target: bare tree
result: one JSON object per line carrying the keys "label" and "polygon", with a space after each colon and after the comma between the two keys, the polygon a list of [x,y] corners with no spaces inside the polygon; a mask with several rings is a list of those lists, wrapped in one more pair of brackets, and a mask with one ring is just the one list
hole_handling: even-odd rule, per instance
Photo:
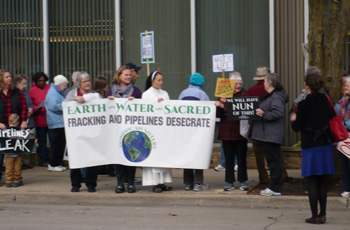
{"label": "bare tree", "polygon": [[316,66],[320,68],[325,78],[326,85],[326,89],[330,94],[331,98],[335,101],[339,100],[342,94],[342,74],[344,67],[344,56],[346,37],[350,22],[350,0],[309,0],[309,33],[308,37],[309,43],[309,66]]}

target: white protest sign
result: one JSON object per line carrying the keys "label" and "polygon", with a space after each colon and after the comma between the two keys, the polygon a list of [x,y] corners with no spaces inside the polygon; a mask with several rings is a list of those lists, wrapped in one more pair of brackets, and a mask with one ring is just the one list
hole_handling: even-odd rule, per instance
{"label": "white protest sign", "polygon": [[338,142],[337,145],[337,149],[347,157],[350,158],[350,138],[347,138],[346,140]]}
{"label": "white protest sign", "polygon": [[214,137],[216,108],[213,101],[188,101],[168,100],[157,102],[141,99],[128,100],[119,98],[114,100],[104,99],[91,101],[81,104],[77,102],[63,102],[64,121],[69,159],[71,168],[81,168],[99,165],[116,164],[145,167],[157,167],[203,169],[209,168]]}
{"label": "white protest sign", "polygon": [[148,63],[155,63],[154,43],[154,31],[147,31],[149,32],[144,32],[140,33],[141,41],[141,62],[142,64],[146,64],[148,59]]}
{"label": "white protest sign", "polygon": [[228,53],[230,54],[222,54],[212,55],[212,70],[214,73],[225,72],[230,72],[234,71],[234,54],[232,53]]}

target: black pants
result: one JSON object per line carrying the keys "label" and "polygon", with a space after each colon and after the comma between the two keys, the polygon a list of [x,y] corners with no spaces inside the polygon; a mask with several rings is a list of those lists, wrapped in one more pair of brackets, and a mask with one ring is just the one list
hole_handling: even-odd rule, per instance
{"label": "black pants", "polygon": [[59,128],[55,129],[49,129],[50,134],[51,132],[52,140],[51,146],[52,154],[52,158],[50,164],[53,167],[59,166],[63,164],[63,158],[66,147],[66,142],[64,128]]}
{"label": "black pants", "polygon": [[203,170],[197,169],[184,169],[183,177],[184,179],[184,184],[187,185],[192,185],[196,183],[197,184],[203,184]]}
{"label": "black pants", "polygon": [[261,144],[267,163],[270,169],[270,176],[271,180],[268,188],[275,192],[281,192],[282,190],[282,183],[283,185],[282,178],[282,168],[281,153],[280,144],[273,143],[269,142],[263,142],[262,140]]}
{"label": "black pants", "polygon": [[136,167],[130,166],[118,165],[117,163],[116,168],[116,174],[118,182],[118,185],[124,185],[122,184],[127,183],[130,185],[134,185],[135,175],[136,171]]}
{"label": "black pants", "polygon": [[[86,184],[87,187],[90,188],[95,188],[97,185],[97,168],[96,166],[94,167],[87,167]],[[81,169],[79,168],[77,169],[71,169],[70,174],[71,181],[72,187],[81,187],[82,178]]]}
{"label": "black pants", "polygon": [[247,153],[247,140],[242,140],[238,141],[222,141],[223,145],[226,162],[225,178],[225,182],[232,183],[236,181],[235,178],[234,168],[235,162],[235,157],[237,154],[238,172],[238,181],[240,182],[244,182],[248,180],[247,171],[246,155]]}

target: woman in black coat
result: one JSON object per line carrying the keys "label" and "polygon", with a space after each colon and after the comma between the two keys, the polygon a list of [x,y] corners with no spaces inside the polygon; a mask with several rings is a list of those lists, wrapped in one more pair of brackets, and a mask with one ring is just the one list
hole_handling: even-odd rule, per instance
{"label": "woman in black coat", "polygon": [[[327,187],[329,179],[329,175],[335,173],[333,160],[332,147],[332,135],[329,128],[329,121],[333,115],[333,109],[329,103],[329,97],[319,92],[324,82],[322,76],[316,73],[306,75],[305,80],[305,90],[307,93],[307,97],[298,104],[298,110],[296,115],[291,115],[292,127],[295,132],[301,132],[302,162],[302,176],[307,178],[308,186],[308,193],[312,217],[305,220],[307,223],[318,224],[326,222]],[[319,202],[320,206],[320,211],[318,214],[317,206]]]}

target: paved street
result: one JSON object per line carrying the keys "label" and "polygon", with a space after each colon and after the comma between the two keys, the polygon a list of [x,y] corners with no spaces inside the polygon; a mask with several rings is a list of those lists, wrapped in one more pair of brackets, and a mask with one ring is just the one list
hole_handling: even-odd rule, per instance
{"label": "paved street", "polygon": [[[47,172],[45,168],[38,167],[31,170],[25,170],[23,174],[25,186],[17,188],[0,187],[0,213],[1,229],[115,229],[250,229],[349,229],[350,219],[350,212],[347,206],[347,199],[339,197],[329,197],[327,219],[327,223],[323,225],[312,225],[304,223],[304,219],[310,217],[308,200],[306,196],[263,197],[254,195],[248,195],[244,192],[237,189],[229,192],[223,192],[222,188],[223,184],[224,173],[211,170],[205,170],[205,181],[212,186],[211,190],[203,192],[184,191],[182,183],[182,170],[173,170],[174,180],[174,191],[157,194],[152,193],[149,187],[137,186],[138,191],[134,194],[114,194],[116,183],[115,179],[105,175],[99,176],[97,193],[87,193],[85,186],[79,193],[70,193],[69,172]],[[257,171],[253,169],[248,172],[251,186],[257,183]],[[300,170],[288,170],[290,176],[296,177],[300,174]],[[140,176],[140,170],[136,176]]]}

